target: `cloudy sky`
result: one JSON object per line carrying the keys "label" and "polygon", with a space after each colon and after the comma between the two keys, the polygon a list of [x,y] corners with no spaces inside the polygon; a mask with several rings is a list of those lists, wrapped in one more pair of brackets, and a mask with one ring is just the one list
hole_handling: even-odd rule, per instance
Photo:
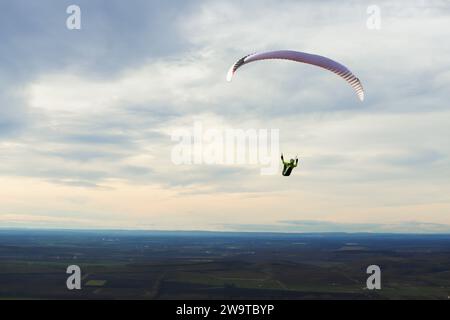
{"label": "cloudy sky", "polygon": [[[69,0],[1,0],[0,10],[0,227],[29,227],[298,231],[450,232],[450,3],[445,0],[363,1],[251,0],[247,1]],[[178,128],[191,127],[197,121],[207,128],[280,129],[280,149],[288,156],[300,155],[300,165],[288,179],[279,175],[262,176],[258,165],[175,165],[170,158],[174,145],[170,134]],[[226,71],[233,62],[252,51],[290,49],[325,55],[345,64],[363,81],[367,99],[361,104],[348,85],[333,74],[305,65],[276,61],[250,65],[243,68],[232,83],[225,82]],[[73,4],[80,6],[82,30],[68,30],[66,7]],[[373,31],[367,27],[368,4],[380,7],[381,28]]]}

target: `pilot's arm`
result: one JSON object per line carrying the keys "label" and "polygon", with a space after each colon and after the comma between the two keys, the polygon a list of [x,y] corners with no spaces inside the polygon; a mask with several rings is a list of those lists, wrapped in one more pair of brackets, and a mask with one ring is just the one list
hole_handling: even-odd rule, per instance
{"label": "pilot's arm", "polygon": [[281,157],[283,165],[285,166],[289,166],[290,162],[288,161],[284,161],[284,158],[282,154],[282,159]]}

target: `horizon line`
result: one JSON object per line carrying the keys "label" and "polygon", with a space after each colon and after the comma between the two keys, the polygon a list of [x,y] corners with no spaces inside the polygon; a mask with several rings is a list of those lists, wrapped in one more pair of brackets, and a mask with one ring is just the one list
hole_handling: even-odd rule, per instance
{"label": "horizon line", "polygon": [[450,236],[450,232],[392,232],[381,232],[359,231],[350,232],[346,231],[310,231],[306,232],[298,231],[299,232],[291,231],[247,231],[217,230],[199,230],[201,229],[184,230],[170,229],[172,230],[150,229],[125,229],[105,228],[107,229],[99,228],[75,228],[53,227],[6,227],[0,226],[0,231],[41,231],[80,232],[126,232],[171,233],[209,233],[232,234],[268,234],[291,235],[349,235],[400,235],[431,236],[435,235],[446,236]]}

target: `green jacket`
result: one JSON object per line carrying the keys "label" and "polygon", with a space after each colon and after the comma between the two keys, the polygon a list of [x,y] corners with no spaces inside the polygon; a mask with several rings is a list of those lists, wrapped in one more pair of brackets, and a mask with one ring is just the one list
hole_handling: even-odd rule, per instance
{"label": "green jacket", "polygon": [[282,175],[285,176],[289,176],[294,168],[298,166],[298,158],[295,159],[295,163],[293,160],[293,162],[289,161],[289,162],[284,161],[284,159],[283,155],[281,155],[281,159],[283,164],[283,170]]}

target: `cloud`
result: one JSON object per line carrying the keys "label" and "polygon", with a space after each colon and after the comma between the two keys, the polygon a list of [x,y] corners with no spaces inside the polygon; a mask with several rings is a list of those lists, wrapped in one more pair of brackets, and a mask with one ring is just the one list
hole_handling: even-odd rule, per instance
{"label": "cloud", "polygon": [[359,223],[337,223],[325,221],[319,221],[299,220],[297,221],[280,221],[276,224],[270,225],[255,224],[249,225],[242,224],[236,225],[225,225],[224,228],[228,230],[235,231],[271,232],[292,232],[299,233],[322,232],[344,232],[349,233],[356,232],[379,233],[428,233],[435,234],[439,233],[448,234],[450,233],[450,225],[442,224],[416,222],[414,221],[405,221],[393,224]]}
{"label": "cloud", "polygon": [[[230,215],[244,224],[250,223],[243,217],[249,211],[264,211],[268,223],[277,220],[281,210],[283,219],[311,218],[302,209],[309,208],[312,216],[327,211],[321,218],[346,222],[356,219],[370,221],[373,214],[387,221],[397,214],[402,218],[412,213],[414,220],[448,224],[450,164],[448,89],[450,56],[448,6],[442,1],[401,5],[391,1],[381,1],[383,27],[378,32],[366,29],[366,3],[350,1],[228,1],[187,1],[172,3],[160,1],[79,1],[82,11],[82,31],[71,31],[65,29],[66,9],[70,1],[33,3],[19,0],[0,4],[5,17],[0,22],[0,36],[3,42],[0,66],[0,177],[41,180],[79,190],[114,190],[117,180],[136,188],[148,186],[176,192],[180,196],[197,195],[207,200],[216,195],[218,203],[229,194],[241,197]],[[201,120],[205,127],[280,129],[281,149],[288,156],[300,155],[300,166],[289,179],[259,176],[259,166],[176,166],[169,160],[173,143],[169,136],[174,129],[190,125]],[[367,100],[361,105],[347,84],[334,75],[310,66],[280,61],[268,61],[244,67],[231,84],[224,80],[229,65],[245,54],[255,51],[286,48],[323,54],[346,64],[361,78],[367,92]],[[206,225],[215,225],[217,217],[199,210]],[[196,210],[178,205],[177,210],[196,215]],[[255,198],[273,201],[252,202]]]}
{"label": "cloud", "polygon": [[[25,127],[27,123],[28,117],[26,113],[26,108],[23,106],[24,102],[21,97],[14,94],[14,88],[5,84],[1,89],[6,91],[0,95],[0,141],[10,137],[16,135]],[[0,85],[2,84],[0,80]]]}
{"label": "cloud", "polygon": [[69,0],[64,0],[57,3],[51,0],[45,0],[35,3],[23,0],[12,2],[3,2],[1,6],[4,16],[0,24],[0,35],[5,45],[0,55],[2,59],[2,69],[6,69],[18,79],[28,79],[38,74],[67,67],[87,73],[94,77],[110,76],[130,65],[136,66],[148,58],[167,56],[182,49],[182,40],[170,22],[189,5],[183,1],[174,6],[162,1],[154,1],[134,0],[131,5],[120,0],[104,1],[95,1],[83,0],[77,1],[82,13],[82,31],[71,31],[66,28],[66,8],[74,3]]}

